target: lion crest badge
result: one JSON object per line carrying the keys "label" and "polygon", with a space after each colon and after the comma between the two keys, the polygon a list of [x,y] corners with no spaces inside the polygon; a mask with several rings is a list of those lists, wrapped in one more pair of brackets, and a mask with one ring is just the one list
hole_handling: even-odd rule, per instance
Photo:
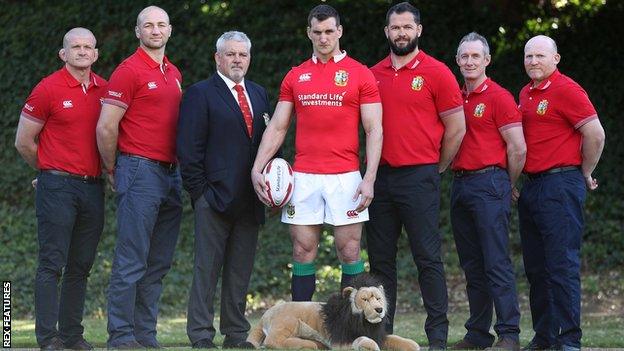
{"label": "lion crest badge", "polygon": [[343,70],[338,70],[337,72],[336,70],[334,81],[337,86],[339,86],[343,87],[347,85],[348,79],[348,72],[347,72]]}
{"label": "lion crest badge", "polygon": [[537,114],[543,116],[546,112],[548,107],[549,101],[545,99],[540,101],[537,107]]}
{"label": "lion crest badge", "polygon": [[424,80],[422,76],[417,76],[415,77],[414,77],[411,83],[411,86],[412,90],[416,91],[420,91],[422,88],[424,84]]}
{"label": "lion crest badge", "polygon": [[484,103],[480,103],[475,107],[474,111],[473,116],[479,118],[483,117],[484,111],[485,113],[486,106]]}
{"label": "lion crest badge", "polygon": [[270,121],[270,118],[268,113],[264,112],[262,115],[262,116],[264,120],[265,126],[269,126],[268,125]]}
{"label": "lion crest badge", "polygon": [[294,218],[295,212],[295,206],[291,203],[287,204],[286,213],[289,219],[290,219]]}

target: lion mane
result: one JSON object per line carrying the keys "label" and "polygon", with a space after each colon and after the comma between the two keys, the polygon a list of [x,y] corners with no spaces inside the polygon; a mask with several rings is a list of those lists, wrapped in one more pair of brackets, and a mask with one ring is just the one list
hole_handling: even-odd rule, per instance
{"label": "lion mane", "polygon": [[264,346],[268,349],[349,349],[367,351],[378,351],[384,349],[402,351],[417,351],[421,348],[413,340],[386,333],[385,326],[387,307],[386,298],[383,287],[377,279],[369,275],[364,274],[355,278],[342,292],[331,295],[326,303],[314,302],[283,302],[272,307],[263,314],[259,323],[251,329],[247,341],[257,348]]}
{"label": "lion mane", "polygon": [[[347,290],[341,294],[335,293],[330,296],[326,304],[322,306],[321,315],[325,327],[329,336],[329,339],[332,344],[350,344],[356,339],[361,336],[366,336],[375,341],[378,345],[382,345],[387,335],[385,328],[385,323],[388,317],[384,315],[381,323],[372,323],[362,316],[362,312],[354,311],[354,305],[351,296],[358,290],[365,287],[381,287],[381,281],[370,275],[362,274],[353,279],[350,286],[356,290]],[[383,306],[384,310],[388,306]]]}

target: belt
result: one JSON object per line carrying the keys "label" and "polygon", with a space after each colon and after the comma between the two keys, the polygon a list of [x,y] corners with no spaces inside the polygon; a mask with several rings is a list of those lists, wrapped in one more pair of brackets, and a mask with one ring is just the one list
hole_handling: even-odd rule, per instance
{"label": "belt", "polygon": [[465,176],[477,174],[482,174],[490,172],[501,168],[497,166],[489,166],[484,168],[476,170],[462,170],[454,171],[454,176],[459,178]]}
{"label": "belt", "polygon": [[527,175],[529,179],[535,179],[549,175],[564,172],[566,172],[579,169],[579,166],[563,166],[565,167],[560,167],[552,168],[542,172],[534,173],[528,173]]}
{"label": "belt", "polygon": [[176,169],[177,165],[176,163],[170,163],[162,161],[156,160],[146,157],[134,154],[132,154],[121,152],[120,154],[124,156],[141,159],[144,160],[157,164],[162,167],[170,171],[172,171]]}
{"label": "belt", "polygon": [[80,180],[86,183],[97,183],[101,182],[102,179],[98,176],[81,175],[57,170],[41,170],[41,173],[45,173],[60,176],[71,178],[75,179]]}

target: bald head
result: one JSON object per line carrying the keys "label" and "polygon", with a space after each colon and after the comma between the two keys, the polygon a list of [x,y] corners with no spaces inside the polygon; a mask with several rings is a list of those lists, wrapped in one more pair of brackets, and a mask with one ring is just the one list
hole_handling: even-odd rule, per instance
{"label": "bald head", "polygon": [[149,6],[145,8],[138,14],[137,19],[137,27],[141,27],[144,21],[145,17],[154,12],[156,12],[165,17],[166,19],[167,24],[169,24],[169,17],[166,11],[163,9],[157,6]]}
{"label": "bald head", "polygon": [[63,48],[68,49],[71,45],[72,40],[78,38],[92,40],[94,49],[96,46],[96,39],[93,33],[89,30],[81,27],[77,27],[70,30],[64,35],[63,40]]}
{"label": "bald head", "polygon": [[560,60],[560,56],[557,52],[557,47],[555,41],[550,37],[542,35],[539,35],[532,38],[526,43],[524,51],[524,64],[527,74],[533,81],[534,87],[540,84],[554,73]]}
{"label": "bald head", "polygon": [[543,48],[548,49],[553,54],[557,54],[557,46],[555,41],[551,38],[547,36],[543,35],[537,35],[528,40],[526,44],[525,45],[525,53],[527,50],[527,48],[534,46],[539,46]]}

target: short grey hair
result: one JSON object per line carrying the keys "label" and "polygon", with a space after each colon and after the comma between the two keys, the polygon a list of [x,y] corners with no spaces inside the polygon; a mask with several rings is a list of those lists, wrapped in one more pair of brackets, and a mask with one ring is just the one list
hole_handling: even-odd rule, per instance
{"label": "short grey hair", "polygon": [[251,41],[245,33],[237,31],[229,31],[222,34],[218,39],[216,43],[216,49],[218,53],[222,53],[224,49],[225,42],[230,41],[244,42],[246,45],[249,52],[251,48]]}
{"label": "short grey hair", "polygon": [[456,54],[459,58],[460,52],[460,48],[463,43],[468,42],[476,41],[480,41],[483,45],[484,56],[486,56],[490,55],[490,49],[487,41],[486,38],[479,34],[475,32],[472,32],[466,35],[461,39],[457,48],[457,54]]}

